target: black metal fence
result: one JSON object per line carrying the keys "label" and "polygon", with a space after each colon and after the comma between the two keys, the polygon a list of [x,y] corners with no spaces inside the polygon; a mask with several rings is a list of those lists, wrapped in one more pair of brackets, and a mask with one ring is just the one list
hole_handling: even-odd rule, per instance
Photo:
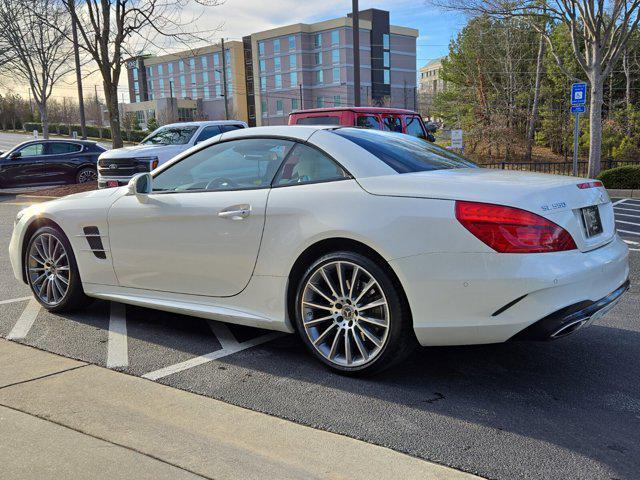
{"label": "black metal fence", "polygon": [[[480,164],[479,166],[485,168],[491,168],[507,170],[511,170],[528,171],[564,175],[572,175],[573,171],[573,162],[567,162],[495,162],[497,163]],[[608,160],[603,160],[601,166],[602,170],[613,168],[626,165],[640,165],[640,160],[636,161]],[[588,162],[584,161],[578,161],[578,176],[586,177],[588,170]]]}

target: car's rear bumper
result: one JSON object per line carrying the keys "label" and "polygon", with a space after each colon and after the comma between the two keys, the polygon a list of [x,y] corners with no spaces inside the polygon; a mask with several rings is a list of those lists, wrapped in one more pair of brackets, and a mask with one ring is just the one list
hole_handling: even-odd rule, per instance
{"label": "car's rear bumper", "polygon": [[537,254],[463,253],[432,253],[394,260],[389,263],[400,278],[410,304],[416,336],[422,345],[454,345],[504,342],[539,321],[568,308],[567,313],[573,313],[601,301],[624,286],[629,276],[627,245],[617,236],[609,244],[588,252],[574,251]]}

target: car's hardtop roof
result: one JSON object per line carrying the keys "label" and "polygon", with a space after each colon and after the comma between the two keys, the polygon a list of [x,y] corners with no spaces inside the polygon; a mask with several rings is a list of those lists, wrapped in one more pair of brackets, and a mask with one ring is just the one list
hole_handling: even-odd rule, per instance
{"label": "car's hardtop roof", "polygon": [[246,122],[239,120],[213,120],[209,121],[202,121],[184,122],[180,122],[164,125],[159,128],[165,128],[169,127],[176,128],[174,127],[203,126],[226,125],[241,125],[246,126]]}
{"label": "car's hardtop roof", "polygon": [[418,115],[418,113],[414,111],[405,109],[382,107],[329,107],[325,108],[320,108],[297,110],[290,113],[292,115],[323,113],[350,111],[358,113],[391,113],[407,115],[406,114]]}

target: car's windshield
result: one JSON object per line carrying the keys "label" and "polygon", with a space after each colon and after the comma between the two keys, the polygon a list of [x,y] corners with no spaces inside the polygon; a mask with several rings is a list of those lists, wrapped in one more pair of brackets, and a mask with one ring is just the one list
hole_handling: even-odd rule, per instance
{"label": "car's windshield", "polygon": [[348,128],[334,129],[334,133],[353,142],[378,158],[399,173],[405,173],[456,168],[476,168],[475,164],[459,155],[413,136],[399,133],[368,129]]}
{"label": "car's windshield", "polygon": [[191,139],[199,127],[193,126],[173,127],[169,126],[160,128],[144,139],[142,140],[141,144],[146,145],[180,145],[187,144]]}

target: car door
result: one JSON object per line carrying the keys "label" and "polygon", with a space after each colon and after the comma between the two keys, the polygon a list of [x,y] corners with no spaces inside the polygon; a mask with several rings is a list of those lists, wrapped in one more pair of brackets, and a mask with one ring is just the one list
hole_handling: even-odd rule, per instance
{"label": "car door", "polygon": [[382,122],[383,130],[388,131],[403,133],[403,129],[402,122],[399,116],[393,115],[382,115]]}
{"label": "car door", "polygon": [[83,162],[81,157],[82,145],[71,142],[56,142],[47,143],[45,150],[45,154],[44,174],[47,181],[58,183],[69,182],[75,182],[75,178],[77,169]]}
{"label": "car door", "polygon": [[221,142],[205,147],[156,174],[153,181],[153,190],[151,194],[125,196],[116,201],[108,213],[110,246],[114,267],[120,286],[150,290],[209,296],[233,296],[242,291],[251,278],[260,246],[265,219],[266,204],[271,182],[277,170],[293,145],[291,141],[282,139],[252,138]]}
{"label": "car door", "polygon": [[43,177],[44,171],[44,150],[45,146],[44,142],[32,142],[11,152],[2,162],[1,166],[2,174],[2,187],[17,187],[27,185],[46,183]]}

